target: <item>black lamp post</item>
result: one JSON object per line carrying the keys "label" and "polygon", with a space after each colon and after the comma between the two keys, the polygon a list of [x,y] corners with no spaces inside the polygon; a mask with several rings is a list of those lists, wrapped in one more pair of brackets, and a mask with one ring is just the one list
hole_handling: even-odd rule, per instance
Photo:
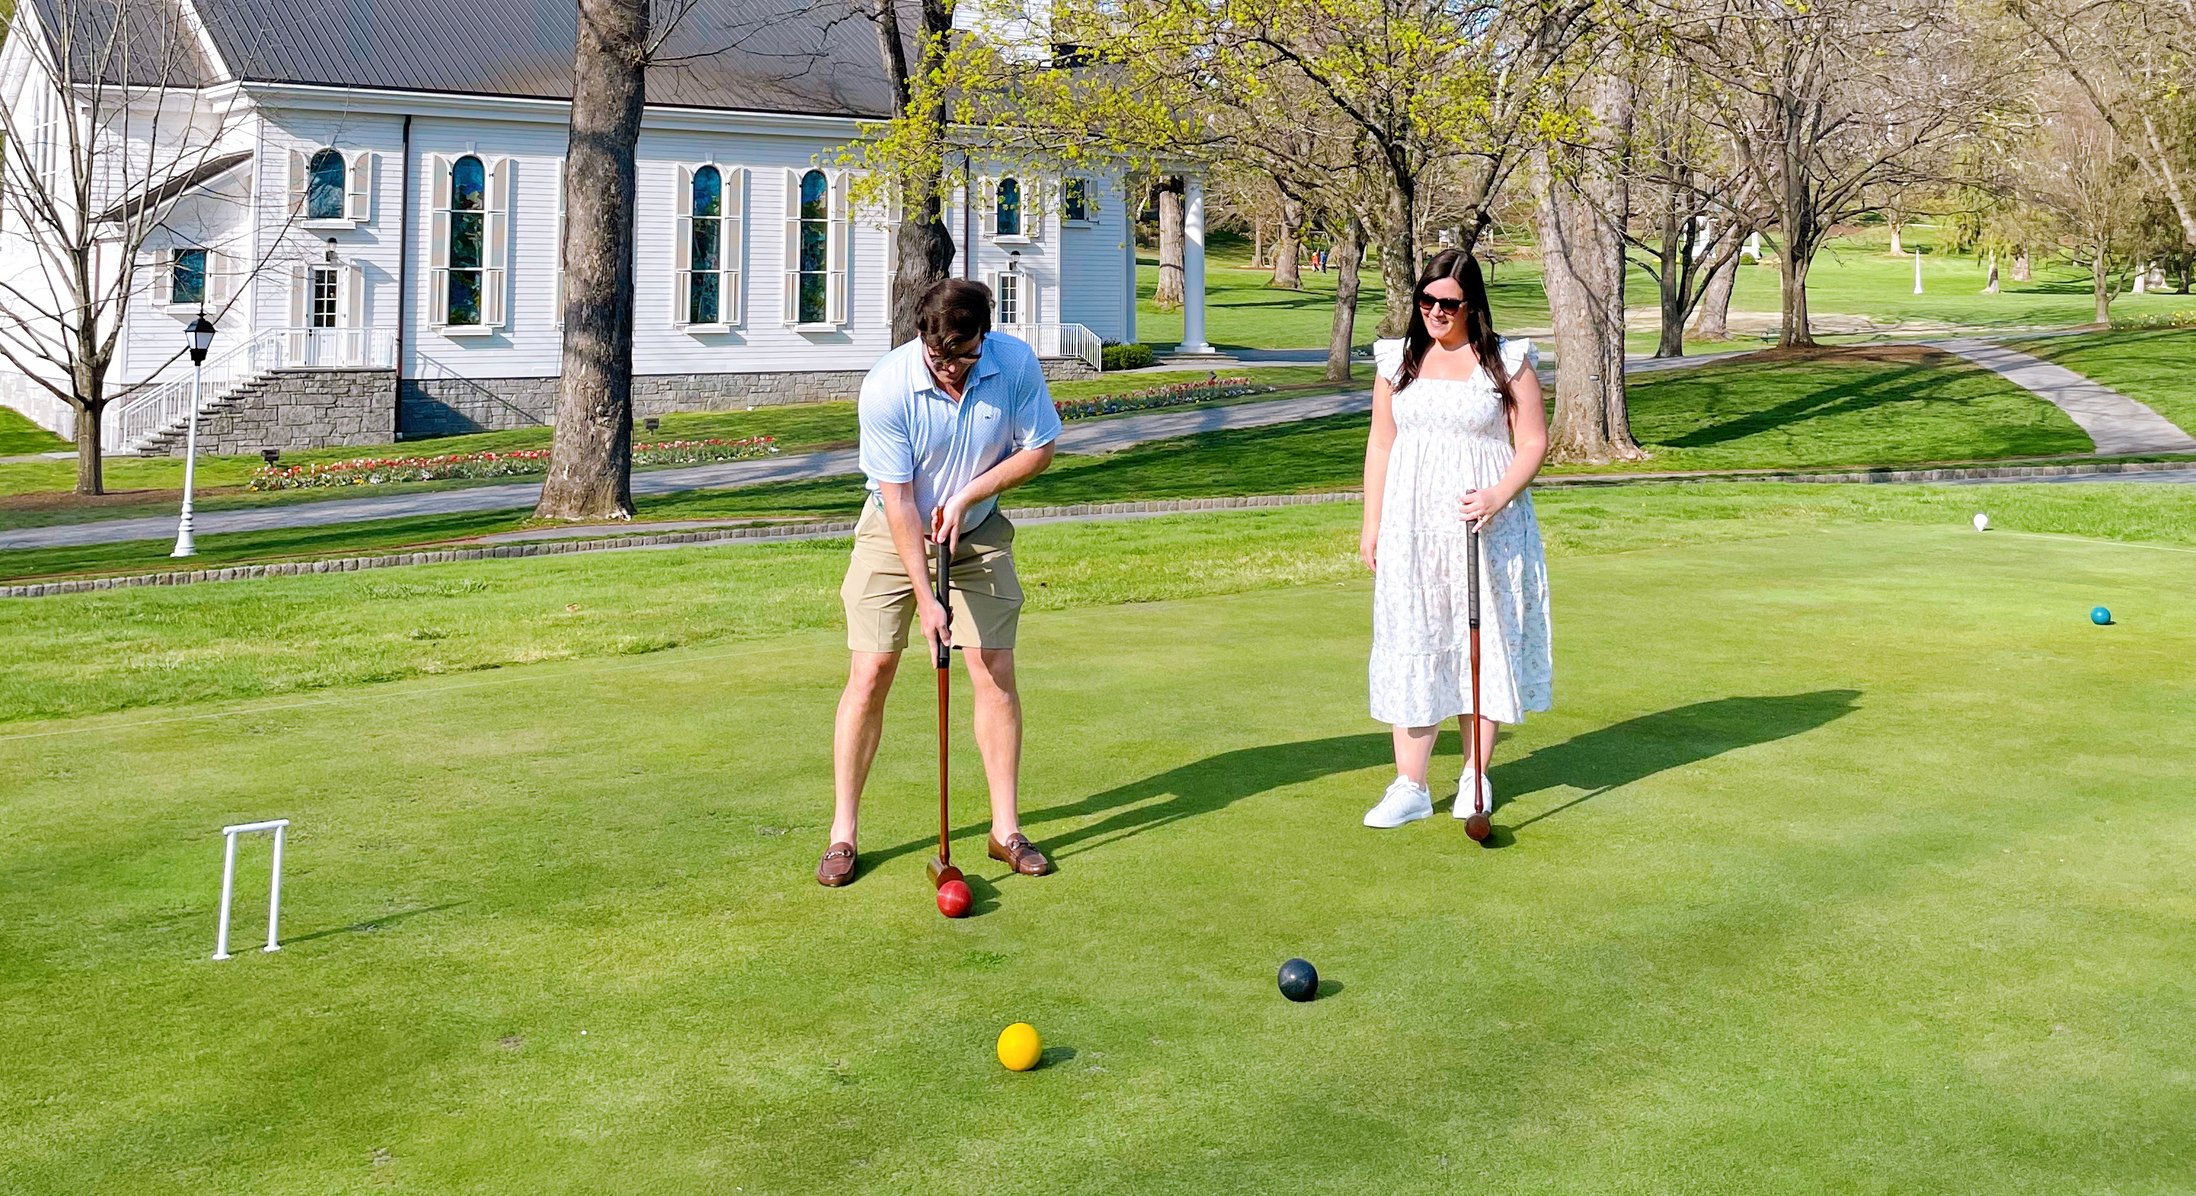
{"label": "black lamp post", "polygon": [[202,368],[217,330],[201,310],[195,319],[185,329],[188,340],[188,350],[193,366],[193,385],[190,408],[187,417],[187,434],[186,465],[178,537],[171,557],[183,558],[195,555],[193,535],[193,494],[195,463],[195,442],[202,397]]}

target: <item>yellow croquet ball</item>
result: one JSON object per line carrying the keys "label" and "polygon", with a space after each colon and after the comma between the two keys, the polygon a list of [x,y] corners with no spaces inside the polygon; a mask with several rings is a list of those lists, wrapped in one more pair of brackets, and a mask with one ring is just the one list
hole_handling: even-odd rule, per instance
{"label": "yellow croquet ball", "polygon": [[997,1038],[996,1051],[1000,1063],[1009,1070],[1019,1072],[1033,1069],[1041,1059],[1042,1045],[1038,1032],[1028,1023],[1015,1023],[1005,1028]]}

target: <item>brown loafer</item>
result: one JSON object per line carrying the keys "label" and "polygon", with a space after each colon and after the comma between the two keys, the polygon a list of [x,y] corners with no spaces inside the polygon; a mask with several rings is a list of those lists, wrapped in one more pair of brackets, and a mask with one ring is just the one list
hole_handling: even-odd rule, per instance
{"label": "brown loafer", "polygon": [[1051,864],[1031,843],[1025,835],[1018,832],[1009,837],[1003,846],[996,838],[987,839],[987,853],[991,859],[1009,863],[1018,874],[1033,876],[1041,876],[1051,873]]}
{"label": "brown loafer", "polygon": [[816,882],[826,887],[842,887],[850,882],[856,870],[856,852],[852,842],[834,842],[821,858],[816,873]]}

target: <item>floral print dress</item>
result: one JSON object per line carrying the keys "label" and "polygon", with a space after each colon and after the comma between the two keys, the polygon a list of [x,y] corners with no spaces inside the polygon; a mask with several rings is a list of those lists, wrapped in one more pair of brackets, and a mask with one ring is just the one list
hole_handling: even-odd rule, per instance
{"label": "floral print dress", "polygon": [[[1396,434],[1388,462],[1376,553],[1373,639],[1369,670],[1371,717],[1394,726],[1425,727],[1471,711],[1464,523],[1457,504],[1466,491],[1496,485],[1514,459],[1506,414],[1495,384],[1482,368],[1467,380],[1418,378],[1392,396]],[[1529,491],[1505,507],[1479,536],[1482,714],[1501,723],[1518,723],[1527,712],[1548,710],[1552,700],[1552,663],[1546,565]],[[1538,363],[1537,351],[1529,340],[1503,340],[1499,358],[1512,377]],[[1375,368],[1393,385],[1400,371],[1405,343],[1397,338],[1374,344]]]}

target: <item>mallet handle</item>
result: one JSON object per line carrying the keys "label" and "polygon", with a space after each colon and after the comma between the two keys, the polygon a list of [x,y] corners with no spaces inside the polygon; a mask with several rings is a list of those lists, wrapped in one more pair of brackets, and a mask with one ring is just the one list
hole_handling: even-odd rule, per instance
{"label": "mallet handle", "polygon": [[[948,721],[951,653],[946,641],[942,638],[933,645],[938,701],[939,824],[939,859],[941,863],[950,863],[949,790],[949,728]],[[935,545],[934,596],[947,612],[947,627],[950,628],[949,579],[950,547],[945,541]]]}
{"label": "mallet handle", "polygon": [[1468,521],[1466,525],[1465,542],[1467,561],[1467,603],[1470,683],[1472,716],[1471,741],[1465,746],[1473,761],[1472,810],[1476,813],[1486,813],[1481,808],[1484,772],[1480,733],[1481,701],[1480,685],[1481,667],[1478,534],[1474,524]]}

